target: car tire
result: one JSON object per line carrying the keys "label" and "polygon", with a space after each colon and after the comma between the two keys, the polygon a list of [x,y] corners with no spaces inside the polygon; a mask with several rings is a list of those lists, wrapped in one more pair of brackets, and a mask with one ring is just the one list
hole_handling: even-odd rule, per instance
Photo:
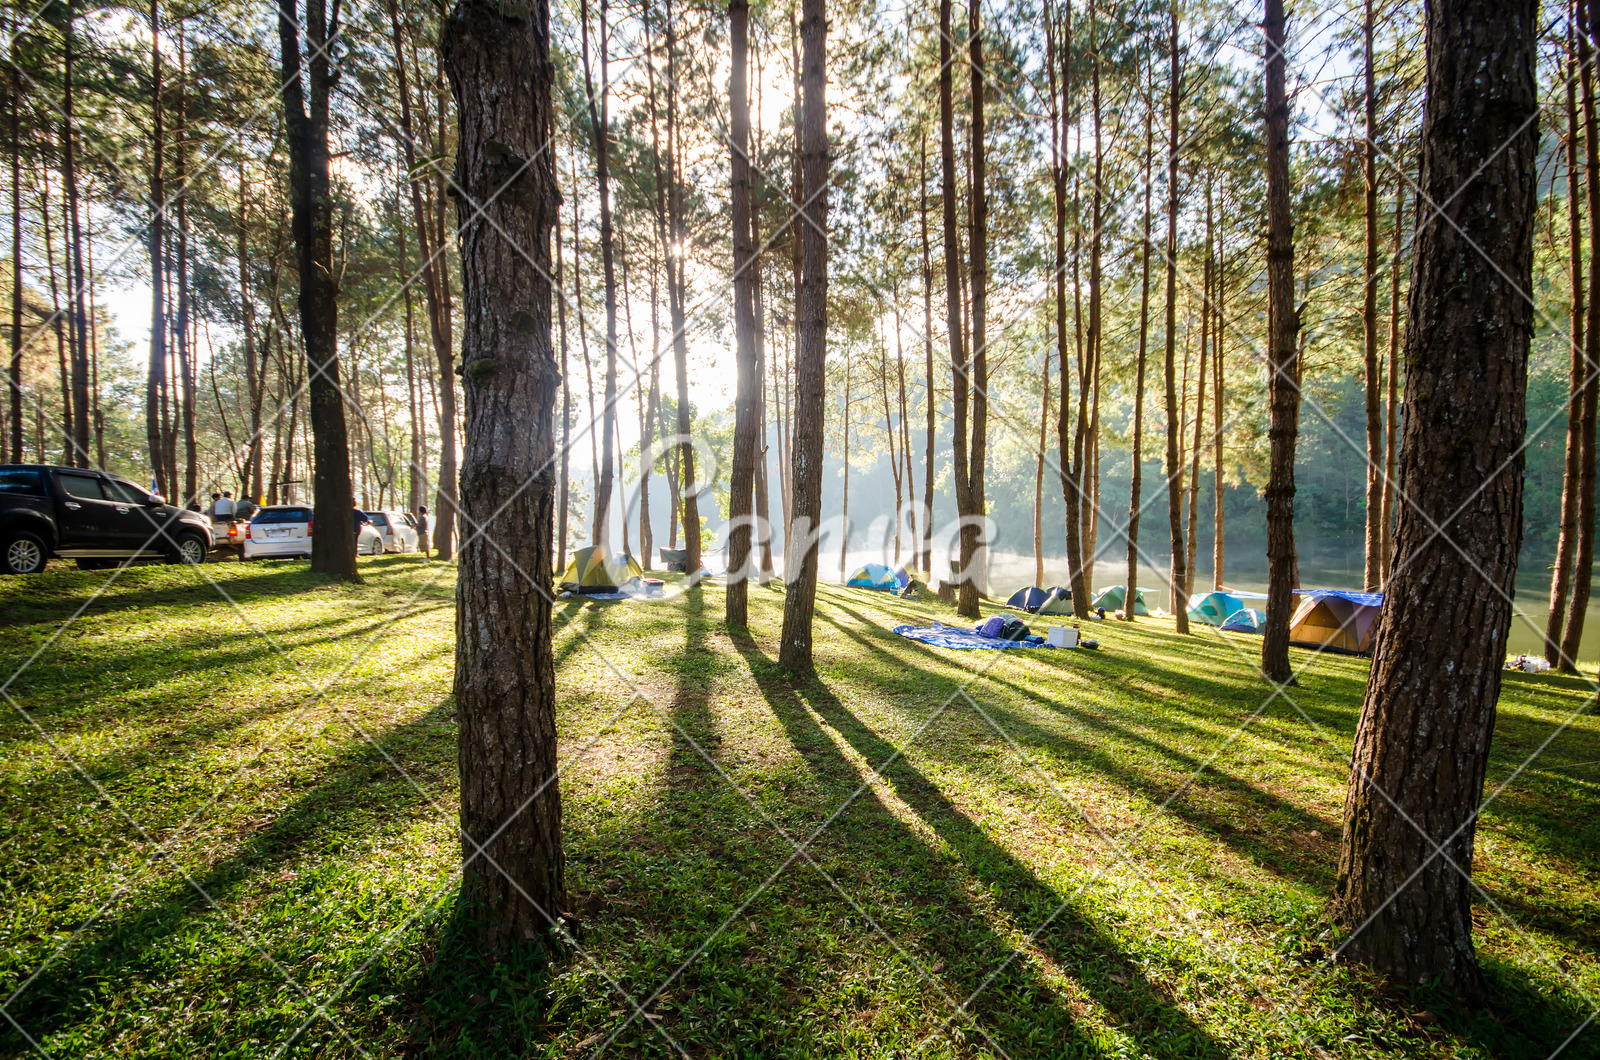
{"label": "car tire", "polygon": [[0,572],[11,574],[30,574],[43,572],[49,556],[49,549],[43,538],[33,532],[24,530],[13,530],[0,537]]}
{"label": "car tire", "polygon": [[185,534],[177,537],[176,546],[170,558],[170,562],[191,565],[198,565],[204,563],[209,550],[208,543],[197,534]]}

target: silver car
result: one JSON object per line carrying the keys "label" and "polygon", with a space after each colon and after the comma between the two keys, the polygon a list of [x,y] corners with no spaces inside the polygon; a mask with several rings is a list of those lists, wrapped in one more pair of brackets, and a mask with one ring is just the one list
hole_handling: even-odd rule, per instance
{"label": "silver car", "polygon": [[[310,558],[314,528],[314,513],[312,507],[301,505],[279,505],[259,508],[246,528],[242,558],[247,561],[272,558]],[[371,525],[363,525],[357,535],[356,550],[358,555],[380,555],[384,550],[384,539]],[[343,525],[348,525],[344,517],[336,521]]]}
{"label": "silver car", "polygon": [[366,513],[371,522],[372,528],[381,536],[383,552],[404,553],[415,551],[418,546],[418,535],[410,516],[402,512],[391,510],[379,510]]}

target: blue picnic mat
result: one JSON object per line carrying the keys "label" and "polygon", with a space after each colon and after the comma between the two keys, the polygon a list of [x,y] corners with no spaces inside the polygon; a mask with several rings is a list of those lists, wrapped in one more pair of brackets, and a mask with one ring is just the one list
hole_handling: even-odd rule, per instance
{"label": "blue picnic mat", "polygon": [[1013,641],[982,636],[967,628],[945,626],[937,624],[930,627],[903,625],[894,627],[893,632],[906,638],[936,646],[960,650],[1038,648],[1047,646],[1042,637],[1032,636],[1023,641]]}

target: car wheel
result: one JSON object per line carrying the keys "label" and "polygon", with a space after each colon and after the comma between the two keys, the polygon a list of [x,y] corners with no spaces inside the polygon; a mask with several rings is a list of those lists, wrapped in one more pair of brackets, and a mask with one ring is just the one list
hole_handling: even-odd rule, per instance
{"label": "car wheel", "polygon": [[184,535],[178,539],[176,549],[173,555],[173,562],[191,565],[199,565],[205,561],[208,550],[207,543],[197,535]]}
{"label": "car wheel", "polygon": [[12,574],[27,574],[38,573],[44,570],[48,556],[48,549],[43,539],[30,531],[12,531],[0,539],[0,570]]}

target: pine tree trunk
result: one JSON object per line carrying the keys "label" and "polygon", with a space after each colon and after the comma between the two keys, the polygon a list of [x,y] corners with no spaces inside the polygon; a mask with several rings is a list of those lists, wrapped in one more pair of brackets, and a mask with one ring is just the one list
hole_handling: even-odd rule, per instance
{"label": "pine tree trunk", "polygon": [[731,628],[748,626],[748,580],[750,575],[751,525],[759,439],[760,399],[755,312],[756,286],[759,281],[751,232],[750,108],[747,89],[749,21],[749,0],[731,0],[728,8],[731,37],[730,103],[731,119],[731,206],[736,367],[735,421],[729,494],[728,579],[725,596],[725,621]]}
{"label": "pine tree trunk", "polygon": [[149,197],[153,206],[149,228],[148,252],[151,280],[152,308],[145,402],[146,440],[152,472],[152,486],[155,493],[166,497],[172,486],[166,474],[161,419],[161,396],[165,389],[166,339],[165,283],[164,274],[166,194],[164,184],[164,111],[159,40],[162,29],[158,0],[151,0],[149,23],[152,37],[151,111],[152,115],[150,186]]}
{"label": "pine tree trunk", "polygon": [[[793,460],[793,534],[786,539],[786,593],[778,662],[791,670],[809,670],[812,665],[812,627],[817,578],[817,530],[821,515],[827,312],[827,215],[830,157],[826,119],[826,21],[824,0],[802,0],[801,32],[803,47],[801,112],[799,134],[803,188],[801,199],[803,222],[798,224],[801,258],[801,281],[797,296],[797,334]],[[799,558],[792,554],[798,544]]]}
{"label": "pine tree trunk", "polygon": [[[1141,497],[1143,452],[1142,445],[1144,394],[1147,364],[1150,308],[1150,263],[1152,248],[1153,123],[1154,97],[1152,93],[1146,110],[1143,176],[1143,208],[1140,303],[1131,435],[1131,474],[1129,516],[1127,530],[1127,569],[1123,615],[1124,622],[1135,621],[1139,556],[1138,537],[1142,501]],[[1153,82],[1153,68],[1148,81]]]}
{"label": "pine tree trunk", "polygon": [[1421,190],[1430,202],[1445,204],[1441,222],[1422,227],[1416,245],[1406,354],[1408,411],[1401,448],[1400,491],[1407,500],[1397,519],[1396,567],[1387,585],[1372,668],[1353,752],[1334,914],[1345,930],[1343,952],[1403,985],[1443,989],[1470,1007],[1484,998],[1472,942],[1474,832],[1495,718],[1522,525],[1526,372],[1534,309],[1524,294],[1531,286],[1538,157],[1536,63],[1537,6],[1529,0],[1436,0],[1428,7],[1427,93],[1423,125]]}
{"label": "pine tree trunk", "polygon": [[1224,379],[1226,303],[1221,254],[1213,254],[1211,247],[1211,202],[1208,188],[1207,222],[1208,236],[1207,258],[1212,262],[1214,309],[1212,331],[1213,353],[1213,431],[1214,503],[1213,590],[1221,590],[1224,585],[1224,462],[1223,427]]}
{"label": "pine tree trunk", "polygon": [[1561,664],[1561,644],[1576,548],[1579,481],[1581,472],[1583,391],[1585,364],[1583,340],[1586,314],[1583,268],[1583,240],[1579,149],[1580,135],[1577,84],[1580,73],[1574,25],[1568,24],[1569,67],[1566,80],[1568,131],[1566,146],[1571,296],[1571,344],[1567,432],[1565,440],[1563,486],[1556,557],[1553,565],[1544,657],[1555,668]]}
{"label": "pine tree trunk", "polygon": [[1282,683],[1294,680],[1288,656],[1289,621],[1294,607],[1296,556],[1293,532],[1294,460],[1299,408],[1298,318],[1294,302],[1293,244],[1290,190],[1288,131],[1290,105],[1286,96],[1285,18],[1282,0],[1266,0],[1265,40],[1266,60],[1265,97],[1267,145],[1269,351],[1270,461],[1266,505],[1269,582],[1261,668],[1270,681]]}
{"label": "pine tree trunk", "polygon": [[1188,634],[1187,599],[1184,587],[1187,583],[1186,556],[1181,507],[1184,487],[1184,470],[1180,455],[1182,418],[1179,406],[1176,375],[1176,313],[1177,235],[1179,203],[1179,109],[1182,85],[1180,61],[1178,12],[1175,6],[1170,14],[1169,51],[1169,103],[1168,186],[1166,252],[1165,361],[1166,401],[1166,471],[1171,555],[1170,574],[1170,602],[1178,634]]}
{"label": "pine tree trunk", "polygon": [[1399,398],[1400,313],[1401,261],[1404,233],[1403,218],[1405,197],[1404,188],[1396,188],[1394,233],[1390,272],[1390,314],[1387,410],[1386,414],[1384,514],[1382,528],[1383,581],[1387,582],[1393,556],[1392,539],[1396,500],[1395,483],[1397,463]]}
{"label": "pine tree trunk", "polygon": [[333,81],[326,46],[338,24],[328,25],[325,0],[306,0],[305,34],[312,53],[303,70],[296,13],[299,0],[280,7],[278,21],[283,77],[281,92],[285,106],[290,165],[289,182],[293,231],[298,254],[300,330],[308,367],[309,416],[314,440],[312,503],[332,525],[330,531],[313,536],[311,569],[343,580],[358,581],[354,532],[339,525],[353,504],[348,440],[337,353],[337,290],[333,272],[328,100]]}
{"label": "pine tree trunk", "polygon": [[920,569],[932,578],[932,537],[934,473],[937,404],[935,387],[933,343],[932,288],[933,277],[929,233],[927,183],[927,135],[924,127],[920,138],[919,205],[923,300],[923,338],[925,365],[925,440],[922,524],[923,530]]}
{"label": "pine tree trunk", "polygon": [[986,87],[980,3],[968,4],[968,24],[971,112],[970,143],[971,175],[969,200],[972,223],[969,278],[971,295],[971,436],[967,465],[968,505],[960,536],[963,574],[957,612],[967,617],[979,617],[979,596],[987,594],[987,540],[980,525],[986,514],[985,483],[988,386],[986,322],[988,283],[985,98]]}
{"label": "pine tree trunk", "polygon": [[1382,586],[1382,552],[1383,482],[1382,478],[1383,446],[1376,308],[1378,273],[1377,122],[1373,37],[1373,0],[1364,0],[1363,17],[1365,140],[1363,154],[1365,245],[1363,280],[1363,324],[1366,443],[1367,447],[1364,581],[1367,592],[1378,592]]}
{"label": "pine tree trunk", "polygon": [[65,6],[64,26],[63,121],[61,136],[62,176],[66,200],[66,215],[63,220],[65,270],[69,288],[68,301],[73,339],[71,346],[71,372],[73,396],[72,436],[75,466],[91,467],[90,450],[89,323],[85,309],[84,298],[87,285],[83,257],[83,244],[75,159],[73,50],[75,43],[73,4],[69,1]]}
{"label": "pine tree trunk", "polygon": [[24,439],[22,389],[22,357],[23,353],[22,310],[23,293],[22,268],[21,182],[20,73],[17,64],[10,64],[9,96],[11,175],[11,318],[9,419],[10,425],[10,455],[12,463],[22,463],[24,458]]}
{"label": "pine tree trunk", "polygon": [[174,136],[176,170],[175,175],[180,189],[176,195],[177,249],[176,268],[172,275],[177,287],[177,314],[176,318],[177,360],[181,382],[178,393],[184,449],[184,499],[190,502],[198,500],[198,459],[195,426],[196,355],[191,338],[192,318],[190,300],[188,189],[190,181],[187,165],[187,142],[190,134],[188,117],[186,36],[182,19],[179,19],[176,33],[179,64],[177,115],[179,125]]}
{"label": "pine tree trunk", "polygon": [[559,377],[551,336],[550,237],[559,203],[554,160],[546,145],[554,132],[548,6],[541,0],[515,12],[487,0],[459,0],[442,32],[441,53],[457,104],[459,138],[456,168],[464,308],[462,356],[465,413],[462,512],[469,525],[483,525],[496,544],[471,537],[462,552],[457,594],[456,708],[458,713],[464,903],[479,925],[483,947],[493,952],[548,934],[566,910],[557,756],[550,563],[555,485],[554,406]]}
{"label": "pine tree trunk", "polygon": [[610,192],[608,99],[609,95],[607,1],[600,1],[599,61],[601,77],[597,94],[590,72],[588,33],[588,2],[583,0],[581,7],[582,58],[588,95],[587,103],[595,155],[600,217],[600,238],[606,309],[606,354],[603,397],[604,401],[600,416],[600,463],[596,483],[592,532],[593,543],[609,549],[609,523],[615,483],[614,437],[616,433],[617,357],[617,289],[613,223]]}
{"label": "pine tree trunk", "polygon": [[[940,0],[940,44],[941,64],[939,82],[941,145],[943,228],[945,260],[947,329],[952,373],[953,439],[952,444],[953,475],[958,517],[964,521],[971,510],[967,439],[969,383],[962,317],[961,263],[956,204],[959,193],[956,178],[952,67],[954,62],[951,0]],[[963,531],[960,551],[962,566],[959,578],[961,597],[958,613],[968,617],[976,617],[976,597],[973,593],[969,603],[966,591],[967,573],[964,564],[968,557],[966,536]]]}
{"label": "pine tree trunk", "polygon": [[422,276],[428,310],[429,328],[437,364],[440,395],[438,417],[440,440],[440,465],[430,528],[431,544],[443,561],[452,558],[457,484],[457,461],[455,432],[456,400],[448,288],[449,282],[443,244],[431,226],[423,196],[423,175],[418,172],[406,54],[397,1],[390,0],[389,8],[401,118],[401,144],[406,165],[412,213],[422,260]]}
{"label": "pine tree trunk", "polygon": [[[1597,413],[1600,409],[1600,271],[1591,264],[1583,341],[1584,357],[1584,381],[1581,413],[1576,542],[1570,599],[1562,637],[1560,669],[1575,672],[1591,591],[1596,523],[1596,433]],[[1589,244],[1591,255],[1600,244],[1600,121],[1596,117],[1595,80],[1593,71],[1594,37],[1593,12],[1586,0],[1579,0],[1579,42],[1582,76],[1580,80],[1584,118],[1584,139],[1588,178]]]}
{"label": "pine tree trunk", "polygon": [[561,382],[562,424],[556,519],[558,530],[558,541],[554,565],[555,570],[564,570],[567,560],[569,533],[570,443],[572,405],[568,356],[569,352],[566,313],[566,292],[564,281],[561,223],[558,209],[553,224],[553,237],[555,261],[555,286],[554,297],[557,308],[559,327]]}

